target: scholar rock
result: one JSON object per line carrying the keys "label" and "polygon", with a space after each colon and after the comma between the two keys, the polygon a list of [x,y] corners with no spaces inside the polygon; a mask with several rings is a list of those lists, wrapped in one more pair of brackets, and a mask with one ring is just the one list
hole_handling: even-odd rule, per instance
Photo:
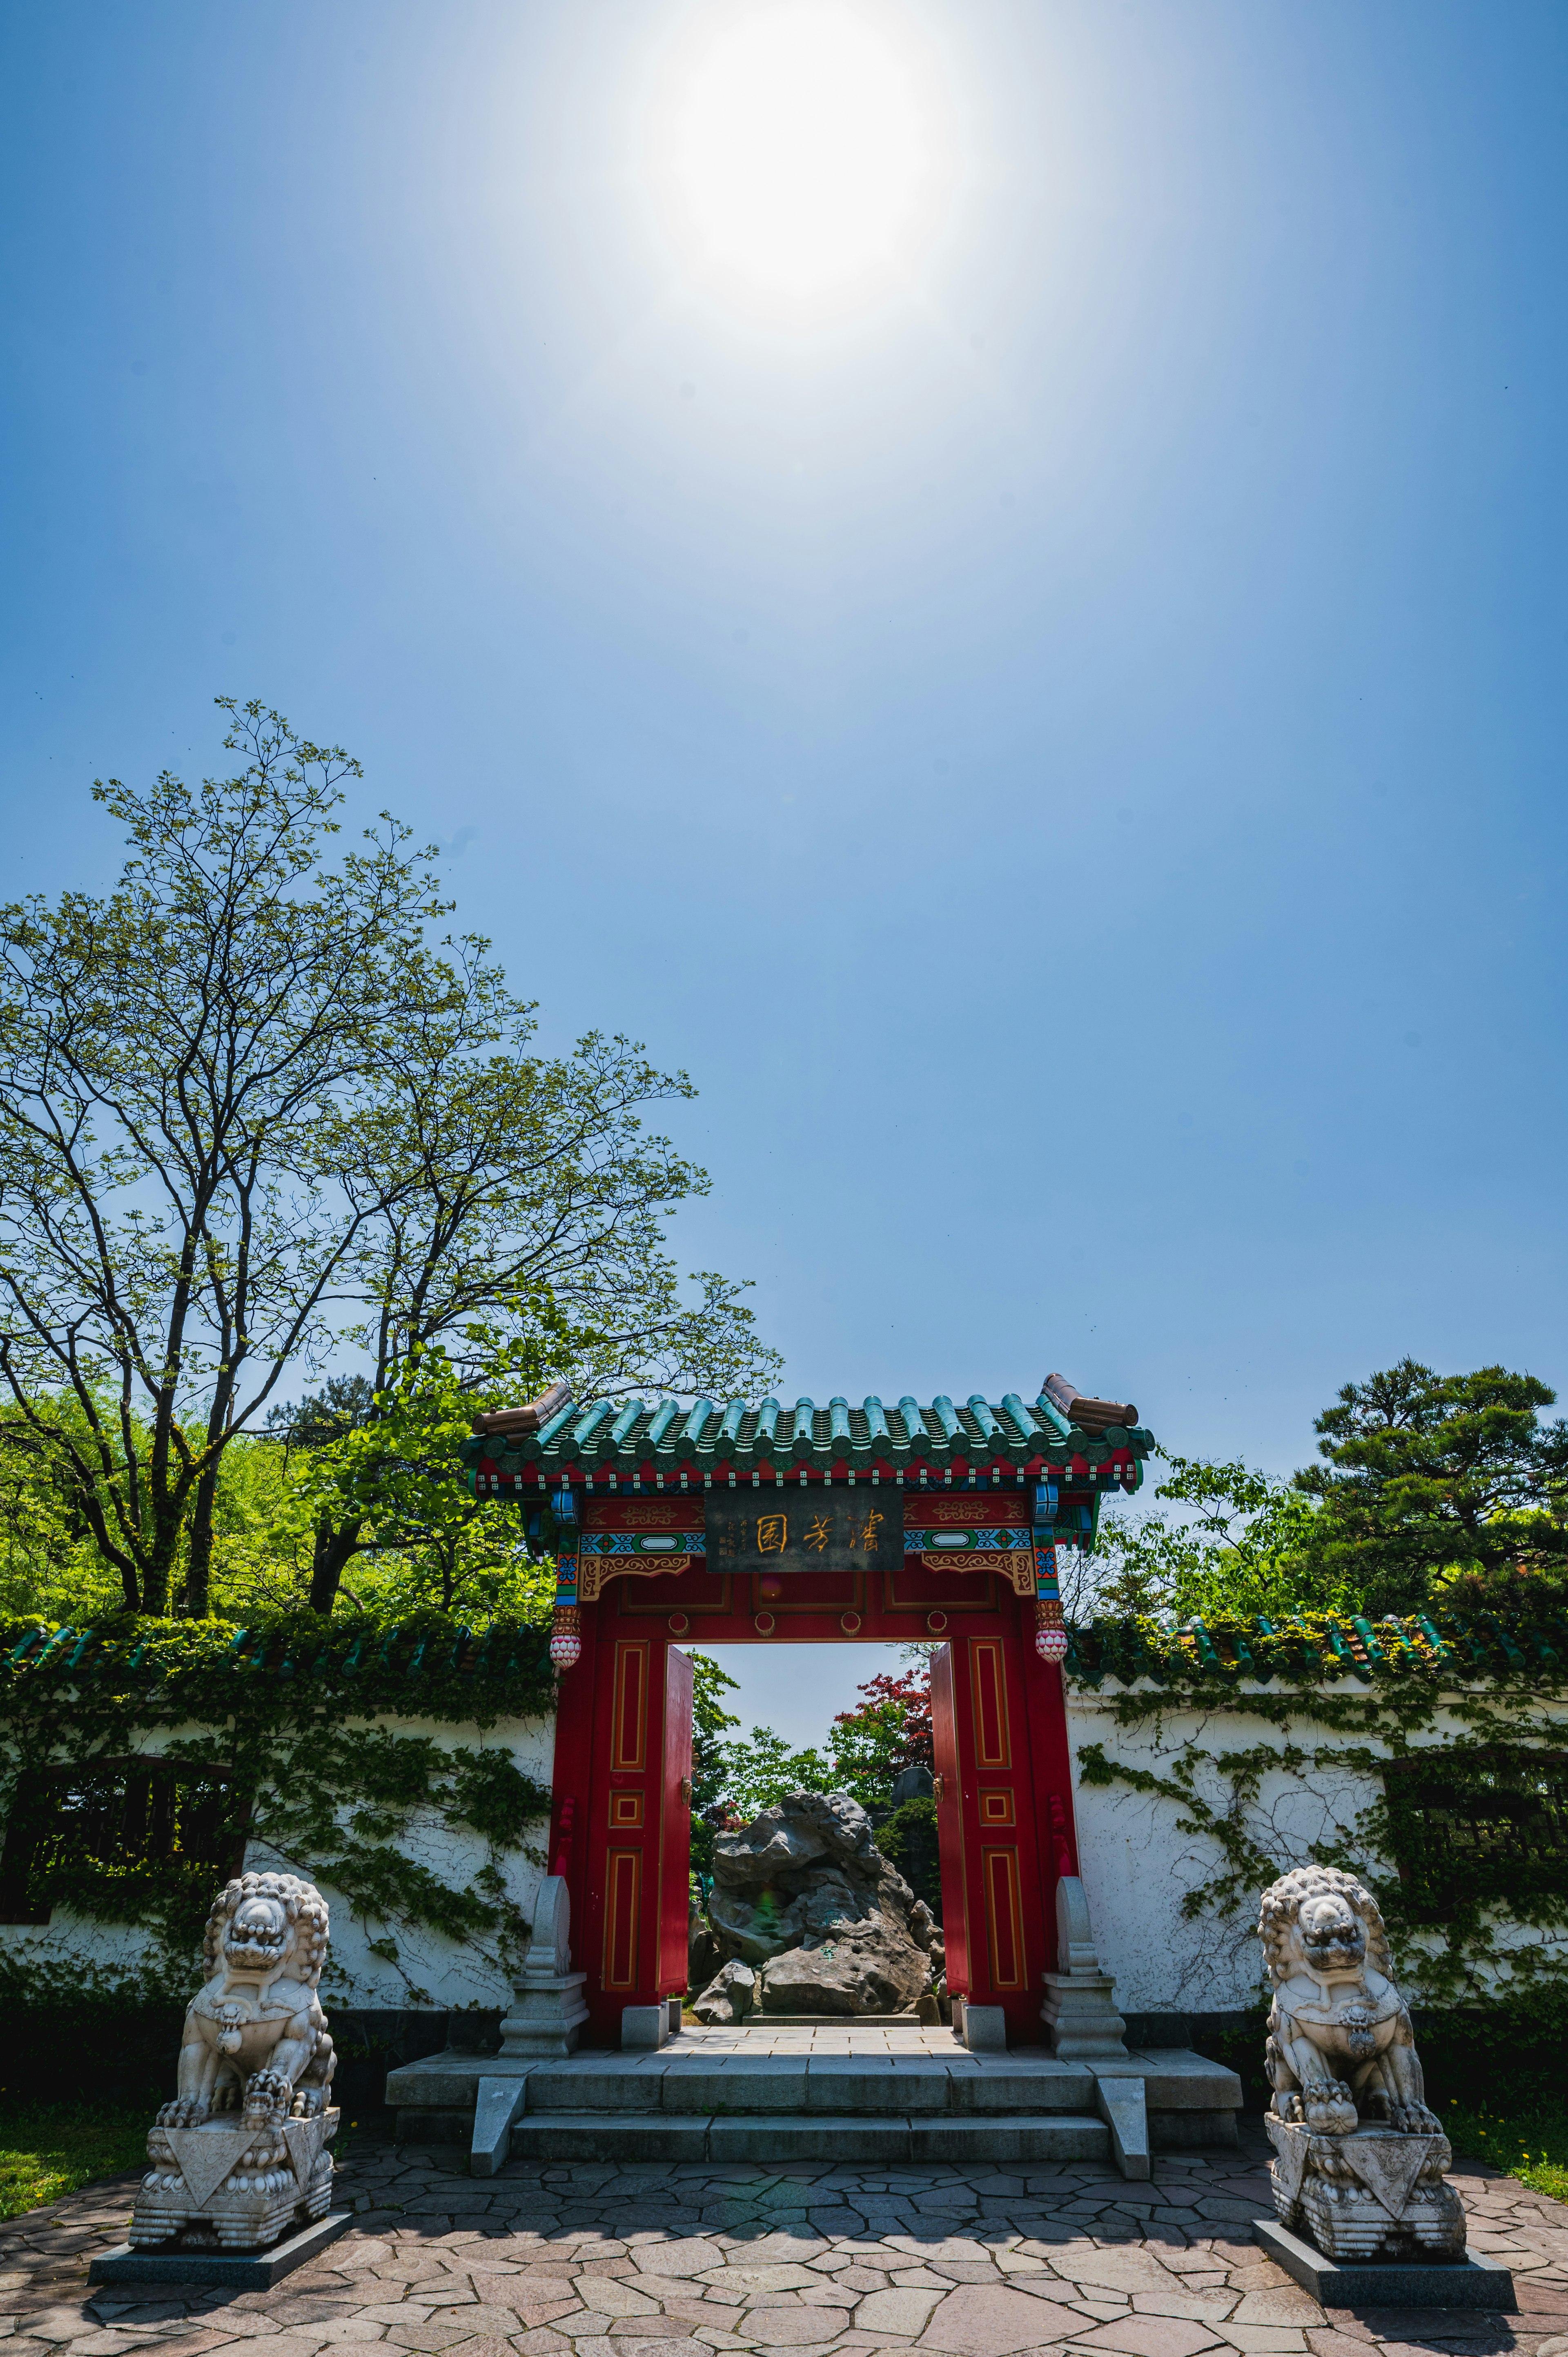
{"label": "scholar rock", "polygon": [[695,2002],[693,2008],[699,2020],[710,2027],[742,2022],[756,2003],[757,1977],[751,1967],[737,1959],[725,1964]]}
{"label": "scholar rock", "polygon": [[717,1941],[701,1908],[694,1890],[689,1900],[688,1944],[688,1989],[703,1991],[722,1960]]}
{"label": "scholar rock", "polygon": [[1355,1878],[1336,1868],[1310,1866],[1283,1876],[1263,1895],[1259,1927],[1273,1991],[1264,2065],[1274,2093],[1265,2126],[1276,2153],[1271,2174],[1275,2208],[1284,2226],[1308,2235],[1326,2255],[1338,2260],[1458,2258],[1466,2244],[1464,2210],[1446,2175],[1453,2155],[1437,2116],[1428,2108],[1408,2009],[1393,1982],[1386,1932],[1375,1900]]}
{"label": "scholar rock", "polygon": [[328,1908],[314,1887],[288,1874],[249,1872],[229,1882],[213,1905],[204,1937],[205,1984],[186,2015],[175,2099],[161,2109],[147,2141],[150,2169],[139,2190],[128,2235],[132,2244],[248,2250],[269,2247],[286,2231],[323,2216],[330,2204],[333,2168],[328,2147],[340,2117],[328,2100],[336,2057],[317,1993],[328,1942]]}
{"label": "scholar rock", "polygon": [[709,1919],[721,1953],[760,1972],[762,2011],[851,2014],[908,2010],[931,1982],[929,1951],[935,1930],[929,1911],[875,1846],[869,1817],[848,1793],[792,1793],[762,1813],[749,1826],[717,1839]]}

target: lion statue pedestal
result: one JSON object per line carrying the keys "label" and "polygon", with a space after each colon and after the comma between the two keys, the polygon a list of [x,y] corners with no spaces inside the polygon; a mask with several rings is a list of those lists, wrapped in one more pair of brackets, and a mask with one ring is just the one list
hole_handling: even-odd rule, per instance
{"label": "lion statue pedestal", "polygon": [[1453,2155],[1437,2116],[1428,2109],[1408,2010],[1393,1983],[1387,1938],[1376,1901],[1355,1878],[1336,1868],[1311,1866],[1285,1875],[1263,1894],[1259,1929],[1273,1988],[1265,2062],[1274,2096],[1264,2123],[1276,2154],[1270,2176],[1280,2222],[1336,2261],[1460,2260],[1466,2250],[1464,2208],[1446,2177]]}
{"label": "lion statue pedestal", "polygon": [[248,1872],[230,1882],[216,1900],[204,1937],[206,1985],[188,2009],[175,2099],[161,2110],[147,2140],[150,2169],[139,2191],[127,2239],[133,2246],[251,2251],[270,2248],[285,2234],[327,2214],[334,2169],[328,2147],[340,2116],[328,2102],[336,2057],[317,1993],[328,1942],[328,1908],[314,1887],[288,1874]]}

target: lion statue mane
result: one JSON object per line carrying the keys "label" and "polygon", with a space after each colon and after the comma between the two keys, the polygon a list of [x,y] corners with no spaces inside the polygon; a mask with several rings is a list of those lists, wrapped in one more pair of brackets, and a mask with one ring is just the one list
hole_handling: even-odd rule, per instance
{"label": "lion statue mane", "polygon": [[1275,1881],[1262,1895],[1259,1928],[1273,1988],[1265,2060],[1275,2117],[1324,2134],[1347,2135],[1368,2120],[1411,2134],[1439,2131],[1442,2125],[1425,2104],[1423,2081],[1408,2009],[1394,1982],[1387,1933],[1375,1899],[1355,1877],[1333,1867],[1298,1867]]}

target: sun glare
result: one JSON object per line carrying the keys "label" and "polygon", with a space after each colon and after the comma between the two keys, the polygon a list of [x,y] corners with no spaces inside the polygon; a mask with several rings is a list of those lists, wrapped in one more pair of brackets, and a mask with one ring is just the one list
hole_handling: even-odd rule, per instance
{"label": "sun glare", "polygon": [[704,263],[757,291],[799,299],[841,289],[897,262],[911,243],[933,183],[932,136],[912,62],[862,12],[827,0],[776,0],[776,5],[740,9],[688,57],[669,117],[664,174]]}

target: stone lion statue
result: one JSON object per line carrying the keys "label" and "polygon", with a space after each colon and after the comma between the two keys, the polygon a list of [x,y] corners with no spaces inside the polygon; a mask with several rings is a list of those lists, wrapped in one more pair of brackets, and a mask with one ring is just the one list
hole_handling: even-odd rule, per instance
{"label": "stone lion statue", "polygon": [[337,2058],[317,1993],[328,1943],[328,1908],[315,1887],[288,1873],[247,1871],[229,1882],[214,1901],[204,1937],[205,1985],[188,2009],[179,2057],[176,2099],[158,2113],[159,2127],[188,2127],[215,2113],[242,2109],[248,2124],[277,2126],[290,2117],[313,2117],[326,2109]]}
{"label": "stone lion statue", "polygon": [[1441,2122],[1425,2104],[1423,2079],[1407,2007],[1393,1982],[1387,1934],[1375,1900],[1356,1878],[1335,1867],[1314,1866],[1296,1868],[1275,1881],[1262,1895],[1259,1928],[1273,1992],[1265,2057],[1275,2117],[1321,2135],[1349,2136],[1365,2121],[1381,2123],[1407,2135],[1441,2133]]}

